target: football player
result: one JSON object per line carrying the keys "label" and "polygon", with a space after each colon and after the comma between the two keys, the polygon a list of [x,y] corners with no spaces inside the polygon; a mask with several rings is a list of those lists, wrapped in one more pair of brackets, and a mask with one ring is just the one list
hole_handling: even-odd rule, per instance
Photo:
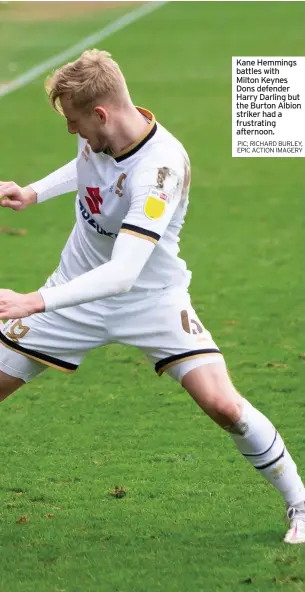
{"label": "football player", "polygon": [[7,289],[0,289],[0,319],[8,319],[0,332],[0,396],[2,400],[50,366],[66,372],[74,372],[89,350],[114,342],[135,345],[145,353],[159,375],[165,372],[178,381],[208,415],[231,436],[240,452],[281,494],[286,504],[290,526],[284,540],[289,543],[305,543],[305,489],[296,467],[279,433],[269,420],[238,392],[230,380],[222,354],[193,309],[188,291],[191,275],[179,254],[179,237],[188,205],[190,181],[190,165],[188,156],[182,144],[158,122],[149,110],[134,106],[125,79],[118,65],[106,51],[88,50],[79,59],[58,69],[46,82],[51,105],[64,115],[69,132],[77,136],[78,149],[76,158],[45,178],[23,188],[12,182],[1,182],[0,188],[1,205],[18,211],[72,191],[76,191],[75,208],[76,222],[62,253],[58,267],[38,291],[22,295]]}

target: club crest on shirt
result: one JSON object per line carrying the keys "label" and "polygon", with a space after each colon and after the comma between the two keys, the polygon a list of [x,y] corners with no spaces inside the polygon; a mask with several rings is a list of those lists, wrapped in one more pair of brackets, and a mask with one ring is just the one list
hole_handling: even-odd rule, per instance
{"label": "club crest on shirt", "polygon": [[128,176],[124,173],[122,173],[119,178],[117,182],[116,187],[115,194],[119,197],[121,198],[123,195],[123,184],[127,177]]}
{"label": "club crest on shirt", "polygon": [[165,211],[166,203],[168,199],[168,195],[158,189],[151,187],[150,189],[144,205],[144,212],[147,217],[154,220],[161,218]]}

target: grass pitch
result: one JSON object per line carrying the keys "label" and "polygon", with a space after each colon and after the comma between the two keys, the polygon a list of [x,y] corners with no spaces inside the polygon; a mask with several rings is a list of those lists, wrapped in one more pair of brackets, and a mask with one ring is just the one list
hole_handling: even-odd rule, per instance
{"label": "grass pitch", "polygon": [[[284,533],[283,506],[279,497],[238,454],[228,436],[209,421],[176,383],[166,376],[159,380],[138,350],[114,346],[91,353],[73,378],[50,370],[1,404],[0,416],[2,448],[0,592],[180,592],[305,591],[305,547],[284,547],[281,541]],[[231,159],[231,55],[294,56],[303,54],[304,2],[172,2],[108,39],[104,46],[119,61],[127,78],[135,103],[153,109],[158,120],[182,140],[191,156],[193,177],[190,206],[180,248],[193,274],[191,292],[195,308],[224,353],[236,386],[277,425],[305,477],[304,402],[304,279],[303,266],[304,188],[302,159]],[[75,139],[66,133],[64,121],[49,109],[43,90],[42,79],[2,99],[0,127],[2,143],[0,178],[24,184],[40,178],[75,155]],[[19,214],[1,210],[1,225],[29,231],[25,236],[1,235],[1,286],[24,292],[38,288],[57,264],[62,247],[73,224],[74,196],[65,196]],[[5,22],[6,4],[0,7],[2,30],[0,41],[0,80],[4,81],[70,45],[126,10],[121,6],[99,14],[52,23],[52,35],[44,22]]]}

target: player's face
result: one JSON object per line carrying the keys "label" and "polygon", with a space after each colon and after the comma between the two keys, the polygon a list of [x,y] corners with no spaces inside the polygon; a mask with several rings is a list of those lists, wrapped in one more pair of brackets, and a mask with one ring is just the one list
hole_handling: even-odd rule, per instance
{"label": "player's face", "polygon": [[68,132],[72,134],[78,134],[83,138],[87,140],[93,152],[103,152],[108,146],[108,138],[105,129],[106,125],[103,117],[94,110],[90,113],[86,113],[76,109],[71,105],[71,101],[65,97],[61,97],[61,103],[62,109],[67,121]]}

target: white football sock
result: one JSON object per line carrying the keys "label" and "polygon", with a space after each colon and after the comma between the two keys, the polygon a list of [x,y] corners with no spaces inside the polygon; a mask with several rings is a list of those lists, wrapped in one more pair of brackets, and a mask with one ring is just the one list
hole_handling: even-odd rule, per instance
{"label": "white football sock", "polygon": [[305,489],[301,479],[298,474],[296,465],[288,452],[280,435],[270,421],[260,412],[256,409],[245,399],[241,417],[230,433],[236,445],[240,451],[248,460],[282,495],[287,505],[293,506],[305,500]]}

